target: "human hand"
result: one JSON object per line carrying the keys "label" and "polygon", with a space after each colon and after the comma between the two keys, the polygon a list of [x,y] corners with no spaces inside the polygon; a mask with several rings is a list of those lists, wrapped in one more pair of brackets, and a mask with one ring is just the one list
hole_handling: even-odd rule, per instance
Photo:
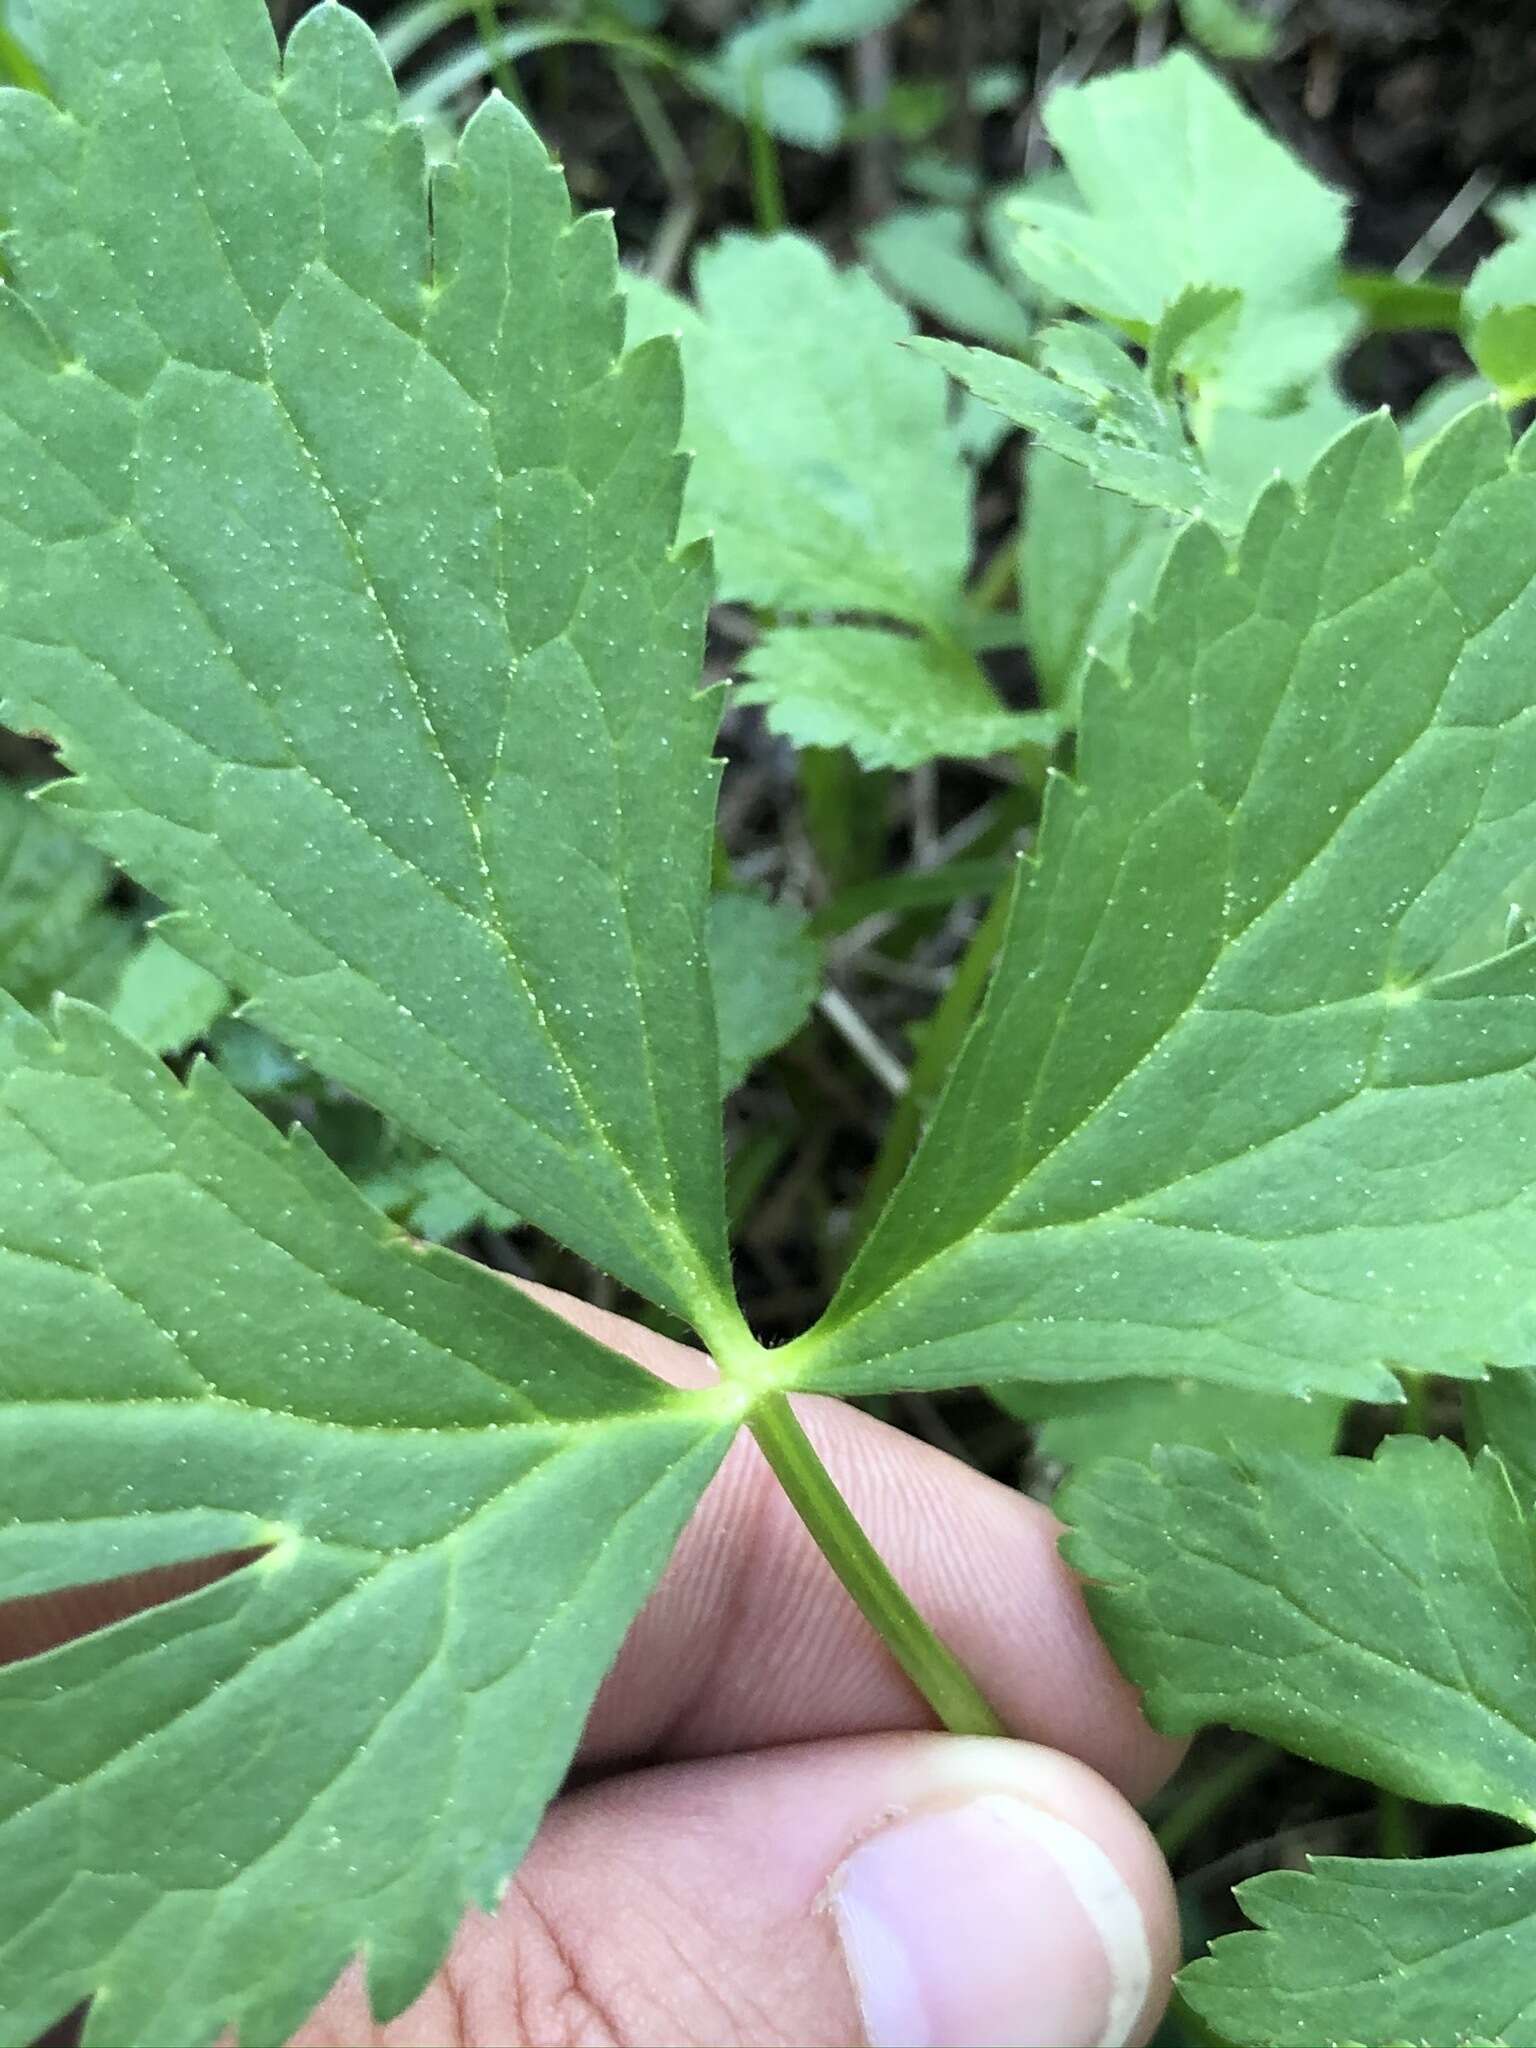
{"label": "human hand", "polygon": [[[576,2048],[576,2044],[871,2044],[871,2048],[1058,2048],[1145,2042],[1162,2008],[1176,1955],[1176,1918],[1167,1870],[1132,1806],[1160,1783],[1178,1752],[1151,1731],[1095,1636],[1042,1507],[855,1410],[818,1399],[795,1404],[828,1467],[894,1572],[1021,1740],[944,1736],[841,1589],[748,1439],[740,1440],[708,1493],[593,1708],[575,1775],[494,1915],[469,1914],[444,1969],[412,2009],[382,2029],[371,2021],[361,1968],[351,1969],[296,2038],[295,2048]],[[27,1655],[199,1582],[197,1567],[0,1609],[0,1662]],[[701,1355],[581,1304],[531,1289],[638,1362],[682,1385],[711,1376]]]}

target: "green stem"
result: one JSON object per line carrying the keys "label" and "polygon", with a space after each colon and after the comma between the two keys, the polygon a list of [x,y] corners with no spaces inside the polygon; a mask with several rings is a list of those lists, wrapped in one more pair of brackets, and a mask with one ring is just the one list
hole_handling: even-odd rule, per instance
{"label": "green stem", "polygon": [[1002,1735],[1006,1730],[965,1669],[933,1633],[889,1571],[834,1484],[782,1393],[774,1392],[759,1397],[749,1423],[764,1457],[852,1599],[886,1644],[900,1666],[949,1732],[970,1735]]}
{"label": "green stem", "polygon": [[1385,1858],[1410,1859],[1423,1854],[1421,1840],[1414,1809],[1401,1795],[1381,1789],[1378,1793],[1378,1853]]}
{"label": "green stem", "polygon": [[1424,1435],[1428,1434],[1431,1421],[1432,1381],[1430,1376],[1421,1372],[1404,1370],[1399,1375],[1404,1394],[1404,1403],[1397,1415],[1398,1433]]}
{"label": "green stem", "polygon": [[970,895],[990,899],[1009,883],[1013,863],[999,856],[985,860],[957,859],[934,868],[905,870],[842,889],[809,919],[809,930],[821,939],[840,937],[870,917],[918,909],[945,908]]}
{"label": "green stem", "polygon": [[676,198],[692,192],[694,182],[688,156],[658,92],[638,62],[615,53],[611,63],[622,92],[670,195]]}
{"label": "green stem", "polygon": [[998,892],[956,968],[955,974],[932,1016],[910,1075],[907,1091],[896,1103],[849,1236],[850,1255],[862,1243],[899,1181],[916,1146],[924,1120],[958,1054],[962,1042],[979,1007],[1006,928],[1014,890],[1007,885]]}
{"label": "green stem", "polygon": [[1236,1795],[1267,1774],[1280,1760],[1281,1752],[1272,1744],[1256,1741],[1245,1745],[1191,1788],[1156,1827],[1156,1838],[1166,1860],[1173,1863],[1192,1837]]}
{"label": "green stem", "polygon": [[797,763],[805,828],[830,893],[868,880],[879,872],[884,857],[888,775],[883,771],[862,771],[847,751],[808,746],[798,750]]}
{"label": "green stem", "polygon": [[493,0],[476,0],[473,10],[490,74],[502,96],[515,105],[519,102],[519,94],[512,66],[501,53],[499,47],[502,31]]}
{"label": "green stem", "polygon": [[773,136],[762,119],[760,91],[755,88],[748,109],[747,134],[755,222],[759,233],[767,237],[782,232],[786,223],[786,210],[777,147]]}
{"label": "green stem", "polygon": [[1016,536],[999,548],[967,594],[968,603],[978,612],[985,613],[996,610],[1014,587],[1017,575],[1019,542]]}

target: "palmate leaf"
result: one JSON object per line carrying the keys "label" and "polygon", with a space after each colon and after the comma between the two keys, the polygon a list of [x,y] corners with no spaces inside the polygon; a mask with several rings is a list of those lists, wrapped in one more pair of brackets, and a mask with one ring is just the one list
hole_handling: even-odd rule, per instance
{"label": "palmate leaf", "polygon": [[1148,342],[1168,310],[1189,286],[1235,291],[1240,299],[1218,360],[1207,366],[1201,387],[1226,402],[1260,406],[1311,382],[1349,337],[1355,316],[1336,285],[1344,231],[1344,203],[1251,118],[1231,92],[1187,52],[1177,50],[1156,64],[1055,91],[1048,102],[1045,123],[1077,187],[1069,197],[1025,191],[1010,202],[1019,264],[1039,286],[1069,304],[1106,318],[1137,342]]}
{"label": "palmate leaf", "polygon": [[1479,370],[1496,387],[1505,405],[1515,407],[1536,396],[1536,233],[1522,232],[1483,260],[1474,271],[1462,296],[1462,329],[1467,348]]}
{"label": "palmate leaf", "polygon": [[1171,516],[1097,484],[1082,463],[1038,442],[1026,452],[1019,557],[1020,603],[1027,644],[1047,702],[1075,712],[1083,678],[1096,658],[1116,667],[1122,661],[1133,615],[1150,599],[1178,524]]}
{"label": "palmate leaf", "polygon": [[1084,691],[1077,781],[1050,789],[1036,862],[1022,877],[992,989],[905,1181],[871,1235],[803,1362],[806,1381],[834,1390],[979,1380],[1185,1375],[1265,1389],[1393,1396],[1392,1362],[1479,1376],[1485,1360],[1530,1358],[1536,1345],[1529,1248],[1536,1219],[1536,949],[1529,944],[1444,976],[1438,958],[1528,859],[1536,802],[1536,472],[1488,409],[1477,409],[1432,443],[1407,484],[1396,430],[1379,418],[1350,431],[1326,453],[1297,496],[1280,484],[1264,495],[1233,556],[1203,527],[1185,532],[1131,644],[1128,682],[1096,670]]}
{"label": "palmate leaf", "polygon": [[[1148,1466],[1109,1461],[1091,1467],[1058,1494],[1072,1560],[1087,1576],[1095,1615],[1158,1725],[1183,1732],[1214,1720],[1254,1732],[1415,1799],[1478,1808],[1536,1828],[1536,1558],[1531,1527],[1496,1456],[1471,1464],[1451,1443],[1390,1439],[1374,1462],[1244,1452],[1230,1459],[1185,1449],[1155,1454]],[[1239,1887],[1239,1897],[1263,1931],[1223,1939],[1180,1980],[1192,2005],[1224,2037],[1243,2044],[1527,2041],[1536,2022],[1536,1845],[1413,1863],[1323,1858],[1307,1873],[1272,1874]]]}
{"label": "palmate leaf", "polygon": [[891,214],[859,236],[859,250],[901,298],[958,332],[973,335],[997,348],[1022,349],[1029,341],[1034,323],[1029,307],[971,252],[971,223],[966,210],[958,206],[911,207]]}
{"label": "palmate leaf", "polygon": [[695,84],[744,121],[758,121],[788,142],[816,150],[833,150],[842,137],[846,111],[840,89],[824,64],[806,60],[811,52],[841,46],[894,23],[911,5],[913,0],[795,0],[787,6],[757,8],[724,39],[716,56],[688,67]]}
{"label": "palmate leaf", "polygon": [[1109,1381],[1089,1384],[1006,1384],[991,1390],[1004,1410],[1036,1426],[1034,1442],[1038,1454],[1069,1467],[1106,1457],[1144,1459],[1159,1447],[1186,1446],[1216,1450],[1252,1442],[1288,1451],[1325,1453],[1334,1447],[1344,1403],[1326,1396],[1305,1400],[1185,1379]]}
{"label": "palmate leaf", "polygon": [[116,1025],[148,1048],[165,1054],[180,1053],[206,1033],[229,1009],[230,999],[224,984],[152,931],[137,945],[125,963],[108,1015]]}
{"label": "palmate leaf", "polygon": [[50,0],[40,16],[48,74],[67,112],[24,94],[6,99],[0,131],[14,293],[0,301],[0,658],[12,720],[56,734],[81,778],[60,790],[76,825],[182,914],[175,941],[252,1000],[259,1021],[456,1164],[486,1192],[665,1303],[707,1318],[726,1293],[714,1040],[704,941],[714,770],[711,709],[696,693],[709,564],[670,552],[682,483],[679,370],[667,341],[617,360],[623,323],[609,226],[595,215],[572,223],[562,180],[523,121],[499,101],[485,107],[428,193],[419,134],[400,123],[388,70],[358,19],[328,3],[303,17],[281,72],[262,0]]}
{"label": "palmate leaf", "polygon": [[0,1035],[0,1261],[7,1311],[0,1384],[6,1479],[0,1507],[0,1579],[9,1598],[199,1555],[258,1549],[259,1560],[205,1591],[0,1673],[0,1896],[0,2040],[22,2045],[84,1997],[94,1996],[87,2041],[180,2048],[234,2025],[247,2045],[282,2039],[361,1945],[380,2014],[397,2011],[420,1990],[468,1900],[492,1902],[566,1768],[585,1707],[729,1436],[719,1396],[677,1396],[482,1270],[400,1236],[301,1135],[286,1139],[206,1066],[187,1087],[89,1011],[69,1010],[59,1039],[17,1012]]}
{"label": "palmate leaf", "polygon": [[686,436],[692,456],[684,531],[712,538],[719,596],[791,613],[847,611],[890,616],[920,627],[946,623],[970,557],[971,480],[949,425],[944,377],[901,345],[913,333],[910,318],[864,270],[836,271],[817,244],[789,234],[765,239],[729,234],[702,253],[695,268],[696,309],[644,279],[630,284],[632,331],[679,334],[687,380]]}
{"label": "palmate leaf", "polygon": [[[1020,558],[1021,601],[1028,644],[1048,702],[1075,707],[1084,674],[1095,656],[1114,667],[1122,665],[1132,615],[1150,597],[1176,531],[1174,519],[1115,490],[1097,487],[1084,464],[1056,452],[1042,439],[1027,452]],[[1296,409],[1265,417],[1226,407],[1204,416],[1202,453],[1212,485],[1247,518],[1263,489],[1278,475],[1300,482],[1324,449],[1359,416],[1324,379]]]}
{"label": "palmate leaf", "polygon": [[[912,322],[866,271],[834,269],[818,245],[794,234],[761,239],[731,234],[704,251],[695,267],[697,309],[642,278],[631,281],[631,320],[636,332],[679,334],[687,385],[686,437],[693,452],[683,529],[712,541],[720,597],[814,623],[770,629],[746,663],[746,701],[766,706],[773,728],[803,746],[847,746],[866,767],[911,766],[941,755],[985,754],[1049,737],[1055,726],[1006,710],[954,631],[971,551],[971,474],[947,408],[946,380],[907,347]],[[854,614],[862,624],[827,626],[828,613]],[[921,637],[875,623],[897,620]]]}

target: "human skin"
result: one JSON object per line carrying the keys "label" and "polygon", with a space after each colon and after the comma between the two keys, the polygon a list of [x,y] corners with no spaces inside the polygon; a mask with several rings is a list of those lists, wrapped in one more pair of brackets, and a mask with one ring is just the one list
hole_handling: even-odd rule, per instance
{"label": "human skin", "polygon": [[[295,2048],[563,2048],[663,2044],[872,2044],[872,2048],[1057,2048],[1145,2042],[1157,2024],[1176,1957],[1176,1919],[1168,1873],[1135,1809],[1166,1777],[1179,1751],[1151,1730],[1095,1634],[1044,1507],[844,1404],[808,1398],[795,1405],[836,1482],[920,1610],[971,1671],[1016,1740],[980,1740],[935,1733],[933,1718],[840,1587],[746,1435],[714,1480],[595,1703],[572,1777],[495,1914],[468,1914],[442,1972],[409,2011],[382,2028],[371,2020],[361,1969],[351,1968],[295,2038]],[[0,1663],[32,1654],[217,1574],[198,1566],[0,1607]],[[598,1337],[674,1383],[698,1384],[713,1373],[702,1355],[581,1303],[531,1289]]]}

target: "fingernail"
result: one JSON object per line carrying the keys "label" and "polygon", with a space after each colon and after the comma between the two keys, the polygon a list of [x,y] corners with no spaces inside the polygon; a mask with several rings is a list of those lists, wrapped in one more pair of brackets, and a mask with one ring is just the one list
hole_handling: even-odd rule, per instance
{"label": "fingernail", "polygon": [[1143,2007],[1152,1974],[1148,1937],[1138,1904],[1106,1853],[1083,1832],[1015,1795],[989,1794],[897,1821],[860,1845],[841,1866],[829,1896],[871,2048],[1122,2048]]}

